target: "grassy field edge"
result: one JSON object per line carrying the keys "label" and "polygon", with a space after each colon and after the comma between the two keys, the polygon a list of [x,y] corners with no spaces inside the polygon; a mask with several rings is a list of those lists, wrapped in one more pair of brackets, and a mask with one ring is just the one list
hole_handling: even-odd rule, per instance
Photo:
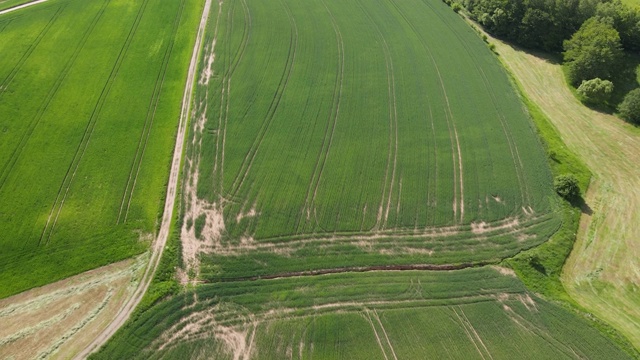
{"label": "grassy field edge", "polygon": [[[546,242],[534,248],[524,251],[517,255],[504,261],[503,265],[512,268],[528,289],[541,295],[548,300],[555,302],[583,317],[589,319],[599,330],[610,338],[624,350],[636,358],[640,358],[640,353],[623,334],[604,321],[596,317],[576,301],[569,295],[561,281],[562,269],[570,254],[576,241],[584,201],[582,197],[573,203],[559,199],[557,206],[562,215],[563,220],[561,228]],[[565,145],[556,128],[542,111],[539,106],[529,99],[524,89],[500,55],[496,53],[498,59],[505,69],[529,114],[546,152],[553,176],[571,173],[578,179],[582,195],[586,194],[592,176],[591,172],[585,163]],[[469,24],[476,29],[475,25]]]}

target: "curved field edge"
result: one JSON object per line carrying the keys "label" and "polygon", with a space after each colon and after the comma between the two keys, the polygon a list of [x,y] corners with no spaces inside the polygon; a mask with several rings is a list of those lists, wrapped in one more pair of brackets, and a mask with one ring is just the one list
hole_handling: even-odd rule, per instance
{"label": "curved field edge", "polygon": [[34,5],[38,5],[35,3],[40,3],[49,0],[43,0],[45,1],[39,0],[0,0],[0,14],[10,11],[19,10],[13,8],[22,7],[26,7]]}
{"label": "curved field edge", "polygon": [[[593,313],[595,322],[602,330],[637,357],[640,341],[640,319],[634,287],[627,284],[629,277],[635,274],[635,248],[629,241],[636,238],[637,228],[625,225],[612,227],[613,223],[622,224],[634,221],[628,216],[637,216],[637,186],[624,184],[640,177],[628,173],[638,169],[634,162],[630,162],[640,138],[639,130],[615,117],[591,110],[577,100],[566,83],[561,66],[543,56],[524,51],[485,34],[495,46],[501,61],[508,70],[521,93],[546,144],[550,163],[555,176],[572,172],[579,180],[584,196],[573,204],[564,203],[564,220],[562,229],[546,243],[507,262],[532,290],[565,301],[586,313]],[[531,266],[532,255],[540,260],[547,274]]]}
{"label": "curved field edge", "polygon": [[[504,71],[475,35],[438,1],[413,2],[432,21],[426,22],[407,9],[409,5],[388,1],[343,3],[318,1],[303,5],[283,1],[271,7],[251,1],[224,1],[212,17],[197,95],[193,125],[186,162],[185,211],[182,234],[183,254],[191,280],[214,281],[295,271],[338,267],[421,263],[452,264],[487,261],[496,262],[545,241],[561,225],[551,191],[551,178],[542,147]],[[468,97],[459,84],[462,68],[470,74],[481,98]],[[457,48],[454,57],[435,35],[444,33]],[[450,61],[464,63],[454,71]],[[405,58],[426,65],[417,67]]]}
{"label": "curved field edge", "polygon": [[[225,358],[287,358],[328,357],[369,358],[376,357],[397,358],[414,358],[449,350],[464,358],[487,357],[506,358],[515,354],[546,357],[629,358],[626,354],[579,315],[544,300],[527,291],[519,280],[502,269],[480,268],[443,272],[421,271],[355,273],[228,283],[221,285],[203,285],[162,303],[123,328],[94,358],[176,358],[198,354],[208,357]],[[515,333],[520,338],[520,342],[508,341]],[[456,343],[455,351],[449,346],[452,341]]]}

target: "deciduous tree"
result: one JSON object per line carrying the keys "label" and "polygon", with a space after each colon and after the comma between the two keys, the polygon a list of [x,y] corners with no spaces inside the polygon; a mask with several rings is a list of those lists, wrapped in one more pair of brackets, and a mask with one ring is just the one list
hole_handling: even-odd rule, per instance
{"label": "deciduous tree", "polygon": [[606,79],[610,79],[618,68],[623,55],[619,33],[614,29],[612,25],[596,17],[592,17],[583,23],[579,30],[568,40],[564,41],[564,59],[568,67],[569,74],[569,79],[574,85],[578,85],[584,80],[596,78]]}
{"label": "deciduous tree", "polygon": [[625,97],[622,103],[620,104],[618,109],[621,116],[627,120],[635,123],[640,124],[640,87],[629,92]]}

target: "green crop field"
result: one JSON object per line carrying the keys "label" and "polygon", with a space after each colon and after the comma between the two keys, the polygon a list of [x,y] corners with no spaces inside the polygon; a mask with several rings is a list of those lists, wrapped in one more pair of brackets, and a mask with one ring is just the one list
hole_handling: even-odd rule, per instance
{"label": "green crop field", "polygon": [[191,53],[202,1],[126,0],[53,0],[0,16],[0,166],[0,298],[142,252],[155,232],[162,207],[187,70],[185,65]]}
{"label": "green crop field", "polygon": [[381,272],[340,274],[310,277],[238,282],[203,286],[160,305],[154,311],[144,314],[122,331],[94,359],[132,358],[170,359],[197,358],[234,359],[242,358],[283,359],[319,358],[324,359],[410,359],[433,358],[483,359],[536,358],[559,359],[567,358],[616,359],[630,359],[587,322],[561,307],[545,301],[526,291],[518,279],[489,268],[481,268],[447,272]]}
{"label": "green crop field", "polygon": [[425,263],[442,264],[495,261],[544,242],[560,225],[553,209],[551,177],[543,150],[530,122],[505,73],[486,45],[444,4],[434,0],[270,1],[225,1],[212,11],[198,84],[186,172],[183,240],[190,239],[210,253],[202,263],[201,276],[208,281],[332,267]]}
{"label": "green crop field", "polygon": [[[99,337],[87,330],[79,346],[88,354],[119,329],[92,358],[367,359],[463,358],[492,359],[533,358],[627,359],[637,356],[622,337],[588,314],[530,291],[503,260],[515,257],[535,268],[536,253],[522,252],[544,243],[553,235],[574,231],[562,221],[571,210],[555,195],[549,161],[535,127],[511,81],[488,45],[442,0],[51,0],[0,17],[0,298],[146,251],[156,233],[162,214],[169,173],[183,97],[190,100],[189,132],[186,138],[180,183],[175,215],[164,213],[170,238],[162,262],[154,262],[163,247],[157,246],[137,290],[113,314],[113,321]],[[536,276],[555,282],[560,264],[549,273],[541,263]],[[182,91],[198,63],[195,85]],[[0,0],[0,10],[24,1]],[[34,327],[16,334],[36,334]]]}

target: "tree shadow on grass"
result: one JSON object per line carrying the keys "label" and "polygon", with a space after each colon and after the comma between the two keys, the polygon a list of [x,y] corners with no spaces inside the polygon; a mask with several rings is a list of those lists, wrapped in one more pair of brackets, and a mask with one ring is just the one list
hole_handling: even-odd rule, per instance
{"label": "tree shadow on grass", "polygon": [[[577,88],[567,83],[567,85],[577,99],[587,107],[595,111],[611,115],[615,115],[618,107],[628,92],[636,88],[640,87],[640,54],[633,54],[627,53],[620,65],[620,70],[615,77],[611,80],[614,84],[614,90],[609,100],[603,104],[595,104],[582,101],[577,93]],[[545,51],[526,48],[515,44],[507,40],[499,38],[504,44],[517,52],[522,52],[535,57],[553,65],[563,65],[562,53],[557,53],[545,52]],[[563,71],[566,80],[566,69],[563,66]]]}
{"label": "tree shadow on grass", "polygon": [[614,90],[611,98],[609,102],[611,105],[615,105],[616,108],[622,101],[628,92],[640,86],[639,81],[639,75],[638,71],[640,66],[640,54],[630,54],[625,57],[621,66],[621,70],[616,77],[611,80],[614,84]]}
{"label": "tree shadow on grass", "polygon": [[589,216],[593,214],[593,210],[589,205],[584,199],[582,196],[579,196],[575,198],[570,202],[573,207],[578,208],[581,210],[582,214],[589,215]]}
{"label": "tree shadow on grass", "polygon": [[507,40],[498,38],[500,40],[507,46],[508,46],[517,52],[522,52],[535,57],[551,64],[556,65],[562,65],[562,54],[527,48],[513,43]]}

